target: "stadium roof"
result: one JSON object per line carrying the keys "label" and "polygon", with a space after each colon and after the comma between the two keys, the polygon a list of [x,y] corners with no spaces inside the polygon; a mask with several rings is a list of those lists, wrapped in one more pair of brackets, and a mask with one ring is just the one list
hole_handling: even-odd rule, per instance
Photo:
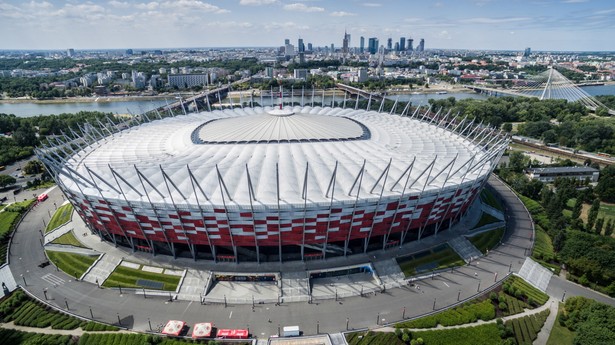
{"label": "stadium roof", "polygon": [[[144,202],[212,205],[253,205],[301,205],[305,203],[354,202],[358,198],[376,200],[381,196],[398,196],[407,185],[405,194],[418,194],[423,189],[436,189],[474,180],[490,171],[489,160],[484,160],[490,152],[457,134],[417,119],[362,110],[297,106],[292,108],[293,115],[276,117],[268,113],[272,108],[237,108],[172,117],[147,123],[113,134],[89,146],[66,162],[67,173],[61,176],[62,183],[78,192],[110,198]],[[277,130],[266,130],[268,122],[276,122]],[[94,182],[95,186],[87,183],[78,175]],[[195,141],[195,132],[202,142]],[[285,142],[292,138],[300,142]],[[227,145],[220,142],[236,142]]]}

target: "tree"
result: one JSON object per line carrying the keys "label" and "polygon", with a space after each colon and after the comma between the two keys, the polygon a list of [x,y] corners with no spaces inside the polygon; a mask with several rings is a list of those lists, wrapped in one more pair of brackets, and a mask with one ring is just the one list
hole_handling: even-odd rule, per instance
{"label": "tree", "polygon": [[576,197],[575,203],[572,210],[571,217],[573,220],[579,218],[581,214],[583,202],[582,198],[578,197],[577,199]]}
{"label": "tree", "polygon": [[14,184],[16,181],[17,180],[13,177],[9,175],[0,175],[0,188],[3,188],[10,185]]}
{"label": "tree", "polygon": [[605,236],[609,237],[612,235],[613,231],[614,223],[613,225],[612,219],[610,219],[606,222],[605,229]]}
{"label": "tree", "polygon": [[600,173],[600,177],[597,185],[595,189],[601,200],[612,203],[615,202],[615,165],[609,165],[603,169]]}
{"label": "tree", "polygon": [[28,162],[24,166],[23,170],[25,174],[30,174],[28,175],[36,174],[40,173],[44,171],[44,167],[42,163],[38,160],[32,160]]}
{"label": "tree", "polygon": [[33,128],[29,126],[23,126],[23,125],[17,129],[13,134],[13,138],[18,146],[26,147],[29,146],[37,146],[37,140],[35,132]]}
{"label": "tree", "polygon": [[604,224],[604,218],[598,218],[595,223],[595,232],[600,235],[602,233],[602,229]]}
{"label": "tree", "polygon": [[599,212],[600,206],[600,200],[596,198],[593,202],[588,214],[587,227],[588,231],[592,231],[591,230],[594,226]]}

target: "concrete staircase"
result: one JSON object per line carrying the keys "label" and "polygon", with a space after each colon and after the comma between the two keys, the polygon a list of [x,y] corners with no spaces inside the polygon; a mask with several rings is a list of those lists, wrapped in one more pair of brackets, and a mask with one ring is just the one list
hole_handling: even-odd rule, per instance
{"label": "concrete staircase", "polygon": [[97,279],[99,284],[102,284],[115,269],[122,261],[122,258],[111,255],[103,255],[98,260],[81,278],[81,280],[96,284]]}
{"label": "concrete staircase", "polygon": [[201,301],[203,290],[203,286],[208,279],[210,275],[210,271],[191,270],[187,270],[187,271],[179,291],[177,294],[177,298],[181,300]]}
{"label": "concrete staircase", "polygon": [[549,282],[553,274],[553,272],[534,261],[531,258],[527,257],[518,274],[522,278],[535,287],[544,292],[546,292]]}
{"label": "concrete staircase", "polygon": [[482,253],[464,236],[458,236],[448,241],[448,243],[466,263],[468,263],[482,256]]}

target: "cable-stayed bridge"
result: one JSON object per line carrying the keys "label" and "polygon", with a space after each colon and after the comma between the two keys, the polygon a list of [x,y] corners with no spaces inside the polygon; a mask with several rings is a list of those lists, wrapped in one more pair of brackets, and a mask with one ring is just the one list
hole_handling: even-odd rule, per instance
{"label": "cable-stayed bridge", "polygon": [[[483,92],[495,95],[506,95],[528,97],[536,97],[541,100],[548,99],[564,99],[570,102],[579,102],[589,109],[593,111],[601,107],[607,108],[606,106],[568,79],[554,68],[549,68],[548,70],[530,78],[518,80],[514,86],[505,89],[493,87],[488,85],[469,85],[464,87],[480,92]],[[615,115],[615,110],[608,109],[609,114]]]}

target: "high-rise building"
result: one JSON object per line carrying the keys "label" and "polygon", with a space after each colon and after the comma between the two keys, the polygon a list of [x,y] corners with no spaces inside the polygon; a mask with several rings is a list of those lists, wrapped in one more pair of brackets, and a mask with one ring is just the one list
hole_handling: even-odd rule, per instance
{"label": "high-rise building", "polygon": [[285,39],[285,45],[289,45],[290,43],[290,39]]}
{"label": "high-rise building", "polygon": [[313,51],[313,47],[312,43],[308,43],[307,48],[307,50],[311,52]]}
{"label": "high-rise building", "polygon": [[395,51],[399,51],[399,42],[395,42],[394,49]]}
{"label": "high-rise building", "polygon": [[388,38],[387,41],[387,50],[390,50],[388,51],[392,50],[392,38]]}
{"label": "high-rise building", "polygon": [[345,55],[346,54],[349,52],[350,36],[345,30],[342,47],[342,51]]}
{"label": "high-rise building", "polygon": [[370,37],[368,41],[368,50],[370,54],[376,54],[378,51],[378,47],[379,43],[377,38],[373,37]]}
{"label": "high-rise building", "polygon": [[125,52],[126,55],[133,55],[133,49],[126,49]]}
{"label": "high-rise building", "polygon": [[304,39],[299,38],[298,41],[298,47],[297,45],[298,52],[305,52],[305,46],[303,40]]}
{"label": "high-rise building", "polygon": [[408,51],[412,51],[414,50],[413,45],[413,40],[412,38],[408,38],[407,43],[407,49]]}
{"label": "high-rise building", "polygon": [[74,49],[70,48],[68,49],[67,50],[67,55],[68,57],[72,57],[76,54],[75,53]]}
{"label": "high-rise building", "polygon": [[424,50],[424,48],[425,42],[423,38],[421,38],[416,50],[419,52],[423,52]]}
{"label": "high-rise building", "polygon": [[331,43],[330,48],[331,55],[332,54],[336,53],[335,52],[335,50],[334,43]]}
{"label": "high-rise building", "polygon": [[524,52],[523,56],[525,57],[529,57],[531,54],[531,49],[532,48],[528,47],[524,50]]}
{"label": "high-rise building", "polygon": [[405,51],[406,49],[406,41],[405,37],[400,37],[399,48],[400,51]]}
{"label": "high-rise building", "polygon": [[362,35],[360,38],[360,53],[363,53],[364,52],[365,44],[365,39]]}

